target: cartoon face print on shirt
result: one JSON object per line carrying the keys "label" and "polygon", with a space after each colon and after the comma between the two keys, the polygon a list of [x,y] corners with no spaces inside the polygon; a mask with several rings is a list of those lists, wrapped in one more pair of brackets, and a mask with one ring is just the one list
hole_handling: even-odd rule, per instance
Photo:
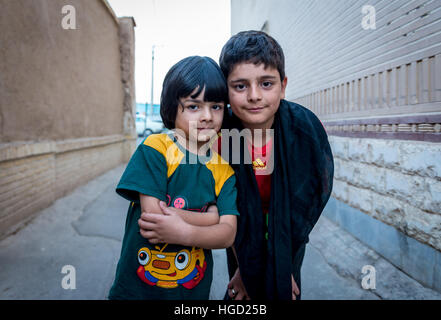
{"label": "cartoon face print on shirt", "polygon": [[167,243],[162,248],[155,246],[156,250],[152,250],[146,247],[139,249],[138,254],[138,261],[140,265],[137,270],[138,277],[144,282],[151,286],[156,286],[164,288],[175,288],[181,285],[188,289],[192,289],[200,283],[204,276],[207,265],[203,249],[192,247],[191,250],[183,249],[178,252],[166,252]]}

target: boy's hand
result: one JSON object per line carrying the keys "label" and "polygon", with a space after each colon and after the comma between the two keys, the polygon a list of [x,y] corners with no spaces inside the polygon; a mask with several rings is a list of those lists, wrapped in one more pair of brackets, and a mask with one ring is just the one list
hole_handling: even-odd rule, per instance
{"label": "boy's hand", "polygon": [[291,273],[292,287],[292,300],[296,300],[296,295],[297,297],[300,293],[299,289],[294,279],[292,274]]}
{"label": "boy's hand", "polygon": [[166,206],[164,202],[160,202],[161,210],[163,211],[163,215],[151,213],[142,212],[140,219],[137,221],[140,228],[140,232],[143,237],[149,240],[149,242],[153,244],[162,243],[169,243],[185,245],[185,236],[187,233],[188,224],[180,217],[175,208]]}
{"label": "boy's hand", "polygon": [[241,278],[239,268],[237,268],[235,273],[234,275],[228,284],[228,295],[234,300],[250,300],[250,298],[248,295],[244,285]]}

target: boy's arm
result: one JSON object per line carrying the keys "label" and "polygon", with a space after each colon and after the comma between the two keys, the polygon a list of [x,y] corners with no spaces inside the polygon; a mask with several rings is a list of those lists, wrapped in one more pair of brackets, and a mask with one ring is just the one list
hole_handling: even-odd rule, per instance
{"label": "boy's arm", "polygon": [[159,204],[160,200],[152,196],[145,195],[140,193],[139,196],[140,196],[141,212],[148,212],[158,214],[162,213],[162,211]]}
{"label": "boy's arm", "polygon": [[188,246],[195,246],[207,249],[221,249],[226,248],[233,245],[235,238],[237,226],[237,217],[234,215],[222,215],[219,220],[219,224],[211,226],[202,227],[196,226],[191,226],[189,229],[188,237],[186,240]]}
{"label": "boy's arm", "polygon": [[[200,212],[185,210],[170,207],[169,209],[175,212],[186,222],[192,225],[201,226],[215,225],[219,223],[219,217],[216,205],[213,205],[208,208],[207,212]],[[140,199],[142,212],[149,213],[159,214],[163,213],[160,204],[160,200],[154,197],[146,195],[140,194]],[[166,208],[165,203],[161,202],[165,205]]]}
{"label": "boy's arm", "polygon": [[199,226],[206,226],[215,225],[219,223],[219,217],[218,210],[216,205],[212,205],[208,207],[207,212],[202,212],[194,211],[179,209],[172,207],[168,207],[169,209],[174,211],[186,222],[192,225]]}
{"label": "boy's arm", "polygon": [[143,213],[139,222],[142,236],[148,239],[150,243],[154,244],[159,243],[171,243],[189,246],[195,246],[207,249],[227,248],[233,244],[236,232],[237,222],[237,217],[233,215],[224,215],[220,217],[218,224],[210,226],[198,226],[192,225],[184,221],[172,208],[165,207],[163,208],[164,215],[160,215],[147,213]]}

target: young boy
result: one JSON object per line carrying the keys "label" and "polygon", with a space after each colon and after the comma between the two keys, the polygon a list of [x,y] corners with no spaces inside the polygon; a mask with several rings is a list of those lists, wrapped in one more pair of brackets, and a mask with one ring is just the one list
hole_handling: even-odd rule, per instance
{"label": "young boy", "polygon": [[[116,191],[131,202],[127,216],[123,243],[114,283],[109,294],[109,299],[171,299],[175,300],[192,299],[208,299],[211,285],[213,261],[210,248],[225,248],[233,243],[236,230],[236,200],[235,177],[232,168],[213,151],[202,147],[217,134],[222,124],[227,98],[227,89],[223,73],[211,58],[194,56],[183,59],[173,66],[165,77],[161,99],[161,116],[166,127],[175,130],[170,134],[158,134],[147,137],[133,155],[117,187]],[[165,225],[169,233],[162,233],[161,225]],[[142,215],[147,222],[139,220]],[[217,208],[211,207],[214,202]]]}
{"label": "young boy", "polygon": [[[241,159],[246,158],[249,149],[252,154],[252,164],[240,163],[232,165],[237,179],[239,219],[236,239],[234,244],[235,254],[228,249],[228,261],[231,281],[228,286],[227,294],[234,299],[293,299],[300,298],[300,271],[309,234],[319,217],[331,194],[333,178],[333,158],[325,130],[316,116],[303,106],[284,100],[287,81],[284,69],[284,54],[279,44],[271,37],[263,32],[255,31],[241,32],[230,38],[223,48],[220,57],[220,65],[227,81],[232,115],[229,120],[229,128],[250,129],[252,138],[262,133],[262,143],[253,146],[255,139],[247,141],[248,148],[241,148]],[[260,170],[268,165],[263,159],[272,153],[273,162],[271,171],[261,174]],[[267,129],[272,129],[273,135],[265,133]]]}

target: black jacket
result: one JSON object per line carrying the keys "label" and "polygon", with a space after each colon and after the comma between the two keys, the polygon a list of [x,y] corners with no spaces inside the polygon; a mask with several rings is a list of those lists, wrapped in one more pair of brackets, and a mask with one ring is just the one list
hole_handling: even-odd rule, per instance
{"label": "black jacket", "polygon": [[[308,236],[317,221],[331,194],[334,167],[332,153],[325,130],[318,118],[309,110],[298,104],[282,100],[273,124],[274,134],[273,146],[274,158],[274,169],[272,175],[272,183],[268,225],[268,242],[264,238],[264,222],[259,193],[252,165],[244,163],[247,156],[247,148],[241,148],[241,162],[237,164],[231,163],[236,175],[238,194],[238,207],[240,214],[235,244],[242,279],[249,295],[253,299],[291,299],[291,273],[299,286],[300,282],[300,272],[305,246],[308,241]],[[243,129],[239,120],[232,113],[225,122],[225,128]],[[230,278],[236,268],[236,263],[230,251],[228,257]]]}

